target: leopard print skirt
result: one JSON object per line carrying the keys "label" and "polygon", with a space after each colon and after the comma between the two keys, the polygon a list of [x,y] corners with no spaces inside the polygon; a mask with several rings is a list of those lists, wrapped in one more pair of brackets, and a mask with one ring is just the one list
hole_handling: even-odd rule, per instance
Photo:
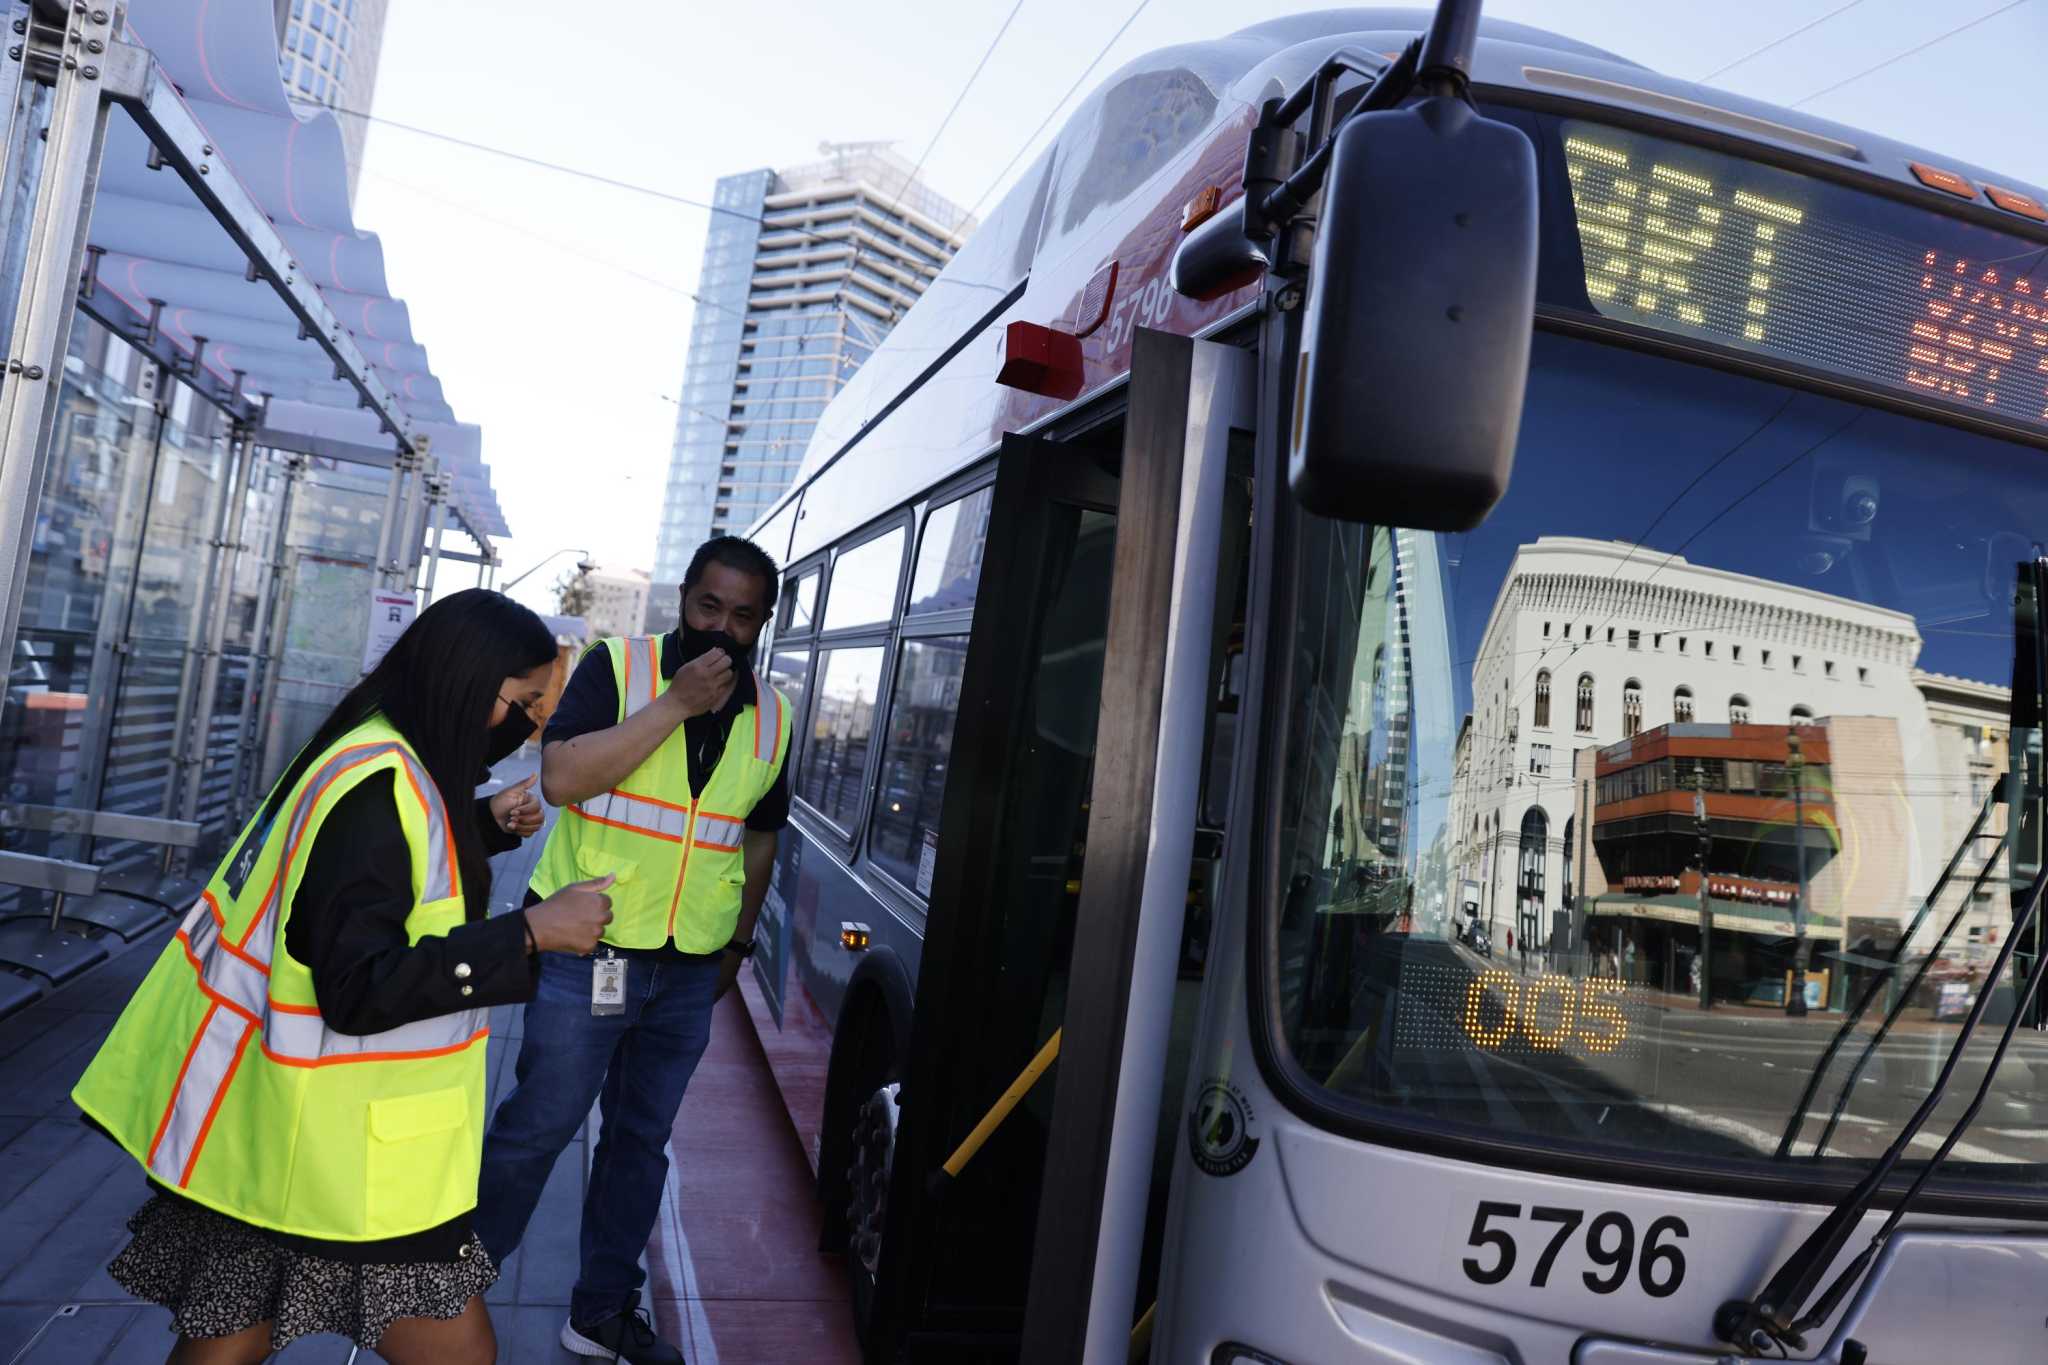
{"label": "leopard print skirt", "polygon": [[387,1264],[352,1264],[286,1248],[253,1227],[186,1200],[176,1200],[153,1194],[128,1223],[134,1238],[109,1266],[111,1277],[132,1295],[172,1310],[172,1331],[190,1338],[230,1336],[267,1320],[271,1325],[271,1349],[281,1350],[298,1337],[327,1333],[343,1335],[364,1348],[374,1348],[389,1324],[406,1317],[453,1319],[497,1280],[498,1270],[474,1234],[456,1260]]}

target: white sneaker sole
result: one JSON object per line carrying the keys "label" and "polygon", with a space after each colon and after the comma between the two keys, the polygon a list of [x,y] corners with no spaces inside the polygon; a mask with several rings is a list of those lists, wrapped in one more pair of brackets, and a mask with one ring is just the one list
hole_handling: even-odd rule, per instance
{"label": "white sneaker sole", "polygon": [[572,1322],[565,1319],[559,1338],[561,1346],[572,1353],[582,1357],[615,1360],[619,1358],[616,1352],[587,1338],[575,1329]]}

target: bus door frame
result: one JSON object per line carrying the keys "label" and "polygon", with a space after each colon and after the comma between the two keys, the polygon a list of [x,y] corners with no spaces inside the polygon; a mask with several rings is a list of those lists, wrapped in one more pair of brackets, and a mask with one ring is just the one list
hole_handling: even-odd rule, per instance
{"label": "bus door frame", "polygon": [[[1253,429],[1257,367],[1251,350],[1142,328],[1134,335],[1121,470],[1114,497],[1117,523],[1086,848],[1023,1326],[1024,1362],[1123,1361],[1131,1334],[1153,1156],[1164,1087],[1187,1079],[1163,1077],[1200,793],[1222,514],[1232,429]],[[998,782],[949,781],[932,904],[957,907],[928,921],[891,1202],[893,1257],[885,1250],[880,1304],[899,1330],[916,1324],[932,1257],[973,1251],[931,1246],[927,1178],[964,1133],[936,1134],[919,1121],[918,1095],[969,1073],[974,1029],[946,1025],[973,1018],[978,983],[947,971],[980,928],[956,908],[975,904],[1001,806]],[[1003,581],[1033,582],[1044,535],[1043,500],[1031,496],[1068,467],[1056,444],[1014,437],[1005,439],[979,597],[955,738],[955,779],[1000,770],[1012,743],[1031,632],[1017,631]],[[978,1077],[993,1099],[1009,1077]]]}

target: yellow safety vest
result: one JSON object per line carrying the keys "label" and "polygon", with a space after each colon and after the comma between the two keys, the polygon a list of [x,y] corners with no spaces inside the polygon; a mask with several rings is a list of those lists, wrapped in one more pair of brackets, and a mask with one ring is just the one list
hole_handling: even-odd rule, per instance
{"label": "yellow safety vest", "polygon": [[252,820],[139,988],[73,1091],[73,1100],[167,1187],[243,1222],[298,1235],[341,1241],[380,1240],[433,1228],[475,1207],[485,1102],[487,1010],[467,1010],[364,1036],[335,1033],[320,1016],[310,971],[287,951],[287,923],[315,836],[336,803],[366,777],[388,770],[410,853],[415,903],[405,925],[410,943],[448,931],[467,917],[448,810],[423,764],[381,715],[336,741],[309,766],[266,830]]}
{"label": "yellow safety vest", "polygon": [[[756,673],[755,704],[743,707],[733,722],[726,745],[701,794],[691,797],[685,727],[680,726],[616,788],[566,809],[553,827],[530,887],[543,898],[572,883],[610,874],[618,879],[609,891],[613,916],[603,941],[624,948],[652,948],[672,940],[681,952],[714,953],[731,941],[739,915],[745,874],[742,846],[746,817],[773,786],[791,735],[792,713],[786,699]],[[660,670],[662,638],[603,639],[590,647],[607,651],[618,688],[621,721],[651,703],[670,686]]]}

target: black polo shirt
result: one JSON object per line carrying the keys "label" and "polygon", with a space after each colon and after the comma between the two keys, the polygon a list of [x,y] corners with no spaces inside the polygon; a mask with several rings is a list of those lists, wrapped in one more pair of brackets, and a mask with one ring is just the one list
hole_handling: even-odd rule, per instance
{"label": "black polo shirt", "polygon": [[[543,745],[614,727],[619,721],[619,693],[607,650],[589,650],[572,674],[544,731]],[[740,671],[731,696],[721,711],[691,717],[684,722],[691,796],[700,795],[722,755],[732,726],[742,707],[755,701],[755,681],[752,672]],[[772,787],[746,816],[746,829],[757,832],[778,832],[790,821],[786,746]],[[660,666],[663,679],[671,678],[683,662],[678,631],[664,635]],[[648,792],[649,797],[665,798],[665,793]]]}

